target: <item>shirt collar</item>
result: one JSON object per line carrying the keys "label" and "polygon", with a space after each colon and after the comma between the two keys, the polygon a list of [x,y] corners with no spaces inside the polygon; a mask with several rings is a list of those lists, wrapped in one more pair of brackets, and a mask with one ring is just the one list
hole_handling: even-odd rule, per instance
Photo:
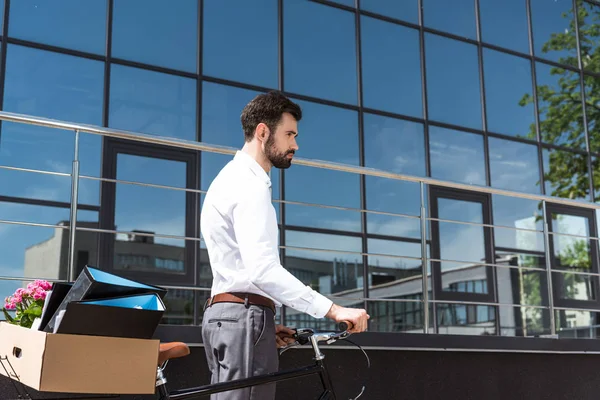
{"label": "shirt collar", "polygon": [[271,185],[271,181],[268,174],[265,171],[252,157],[243,151],[239,150],[235,153],[234,159],[238,162],[240,162],[247,167],[260,179],[265,182],[265,183],[270,189]]}

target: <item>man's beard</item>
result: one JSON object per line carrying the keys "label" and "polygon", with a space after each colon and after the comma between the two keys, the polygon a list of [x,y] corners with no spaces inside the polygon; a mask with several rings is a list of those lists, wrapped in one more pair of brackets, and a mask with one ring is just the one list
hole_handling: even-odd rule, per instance
{"label": "man's beard", "polygon": [[290,167],[292,162],[291,158],[286,157],[290,154],[294,154],[295,152],[294,150],[290,150],[285,152],[278,152],[275,148],[273,135],[270,135],[267,141],[265,148],[265,154],[267,158],[275,168],[282,169],[286,169]]}

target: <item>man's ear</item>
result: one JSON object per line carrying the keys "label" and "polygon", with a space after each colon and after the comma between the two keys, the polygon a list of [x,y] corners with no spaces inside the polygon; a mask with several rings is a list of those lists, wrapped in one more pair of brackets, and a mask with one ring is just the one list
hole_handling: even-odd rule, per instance
{"label": "man's ear", "polygon": [[263,123],[259,123],[256,128],[255,132],[255,136],[259,141],[264,143],[267,139],[270,132],[269,129],[266,124]]}

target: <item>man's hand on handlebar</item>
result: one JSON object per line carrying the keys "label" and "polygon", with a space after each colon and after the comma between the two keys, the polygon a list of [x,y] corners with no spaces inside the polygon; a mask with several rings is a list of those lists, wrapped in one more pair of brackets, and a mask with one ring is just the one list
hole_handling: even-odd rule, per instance
{"label": "man's hand on handlebar", "polygon": [[295,330],[290,328],[283,325],[277,324],[276,327],[276,343],[278,349],[286,346],[296,342],[294,335],[296,332]]}
{"label": "man's hand on handlebar", "polygon": [[348,333],[357,333],[364,332],[367,328],[367,322],[370,317],[364,309],[359,309],[342,307],[335,304],[334,303],[325,317],[331,319],[337,322],[349,322]]}

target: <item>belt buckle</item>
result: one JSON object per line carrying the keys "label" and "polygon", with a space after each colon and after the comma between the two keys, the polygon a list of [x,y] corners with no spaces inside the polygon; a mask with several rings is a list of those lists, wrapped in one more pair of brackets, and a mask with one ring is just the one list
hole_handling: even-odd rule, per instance
{"label": "belt buckle", "polygon": [[247,308],[249,308],[249,295],[247,294],[245,294],[244,301],[244,306]]}

